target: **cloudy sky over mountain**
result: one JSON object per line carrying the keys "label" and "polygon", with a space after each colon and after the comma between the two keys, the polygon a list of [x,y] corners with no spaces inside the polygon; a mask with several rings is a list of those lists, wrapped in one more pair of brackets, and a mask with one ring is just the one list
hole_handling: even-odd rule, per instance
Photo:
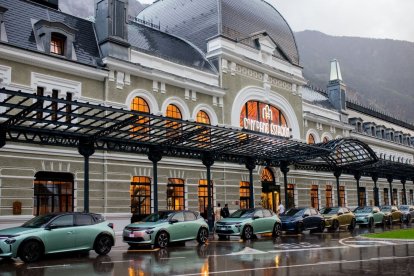
{"label": "cloudy sky over mountain", "polygon": [[[330,35],[343,36],[353,36],[377,38],[386,38],[411,41],[414,42],[414,25],[411,18],[414,11],[414,0],[268,0],[269,3],[273,4],[284,17],[294,31],[311,30],[317,30]],[[60,6],[61,10],[85,18],[94,14],[93,6],[94,0],[60,0]],[[140,2],[144,4],[152,3],[152,0],[141,0]]]}

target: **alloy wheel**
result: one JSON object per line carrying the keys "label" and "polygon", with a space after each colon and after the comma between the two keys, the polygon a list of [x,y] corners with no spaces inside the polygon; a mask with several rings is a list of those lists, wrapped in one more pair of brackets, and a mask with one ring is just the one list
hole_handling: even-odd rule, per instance
{"label": "alloy wheel", "polygon": [[43,253],[43,249],[41,244],[37,241],[32,240],[32,241],[25,242],[22,246],[20,254],[20,258],[25,262],[33,262],[37,261],[41,257]]}
{"label": "alloy wheel", "polygon": [[100,255],[104,255],[108,254],[111,250],[112,245],[112,241],[110,237],[107,235],[102,235],[98,237],[95,243],[95,247],[94,248],[95,252]]}
{"label": "alloy wheel", "polygon": [[197,241],[201,244],[205,244],[208,239],[208,234],[209,236],[207,229],[203,228],[202,227],[199,231],[197,238]]}
{"label": "alloy wheel", "polygon": [[167,247],[167,246],[169,242],[169,238],[167,233],[166,232],[162,232],[158,234],[156,239],[157,245],[161,248],[163,248]]}

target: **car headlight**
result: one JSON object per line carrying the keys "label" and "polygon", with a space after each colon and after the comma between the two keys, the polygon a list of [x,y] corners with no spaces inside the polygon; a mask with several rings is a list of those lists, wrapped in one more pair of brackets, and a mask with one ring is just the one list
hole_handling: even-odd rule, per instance
{"label": "car headlight", "polygon": [[10,245],[16,242],[16,239],[12,238],[9,238],[5,240],[5,243]]}
{"label": "car headlight", "polygon": [[147,228],[149,229],[145,230],[145,233],[150,234],[154,233],[154,230],[151,230],[154,228]]}

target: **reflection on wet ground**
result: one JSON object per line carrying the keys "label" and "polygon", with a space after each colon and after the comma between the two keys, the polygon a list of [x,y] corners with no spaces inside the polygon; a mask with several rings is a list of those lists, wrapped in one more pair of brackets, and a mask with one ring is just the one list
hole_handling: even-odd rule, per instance
{"label": "reflection on wet ground", "polygon": [[[310,234],[306,231],[301,235],[286,233],[275,239],[270,236],[260,236],[255,240],[244,242],[235,237],[224,241],[213,238],[205,245],[200,246],[195,242],[190,242],[172,245],[166,249],[138,248],[130,248],[118,238],[117,243],[108,256],[97,256],[94,252],[89,253],[61,254],[46,257],[37,263],[25,264],[18,260],[0,260],[0,275],[92,275],[125,275],[132,276],[155,275],[302,275],[393,275],[410,274],[414,269],[414,243],[387,241],[370,241],[354,237],[361,234],[371,232],[382,232],[390,229],[390,227],[383,228],[379,227],[372,229],[358,227],[352,233],[344,229],[334,233],[326,232],[319,234]],[[413,225],[393,225],[392,229],[409,228]]]}

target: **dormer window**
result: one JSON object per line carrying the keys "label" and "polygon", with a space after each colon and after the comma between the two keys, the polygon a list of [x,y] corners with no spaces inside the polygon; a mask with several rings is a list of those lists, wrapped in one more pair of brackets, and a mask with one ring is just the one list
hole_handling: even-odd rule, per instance
{"label": "dormer window", "polygon": [[65,45],[66,37],[58,33],[52,33],[51,35],[50,48],[50,52],[54,54],[64,56],[65,54]]}

